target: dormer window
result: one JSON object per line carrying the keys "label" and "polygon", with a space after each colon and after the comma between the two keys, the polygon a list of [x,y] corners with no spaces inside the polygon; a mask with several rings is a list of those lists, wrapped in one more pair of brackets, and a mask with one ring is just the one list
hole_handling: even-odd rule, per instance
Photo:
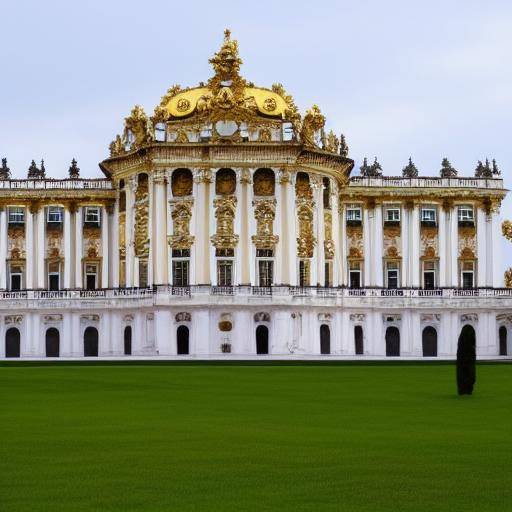
{"label": "dormer window", "polygon": [[459,225],[464,226],[474,226],[474,213],[472,205],[462,205],[458,207],[458,219]]}
{"label": "dormer window", "polygon": [[89,206],[85,207],[84,224],[88,226],[95,227],[100,227],[100,208],[97,206]]}
{"label": "dormer window", "polygon": [[24,213],[25,211],[23,207],[9,207],[8,212],[8,223],[11,224],[24,224]]}

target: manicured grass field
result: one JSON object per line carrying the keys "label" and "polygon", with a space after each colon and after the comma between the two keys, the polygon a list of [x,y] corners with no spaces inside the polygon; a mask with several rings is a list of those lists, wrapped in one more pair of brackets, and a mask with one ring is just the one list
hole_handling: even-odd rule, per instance
{"label": "manicured grass field", "polygon": [[512,364],[478,365],[475,395],[456,397],[453,365],[309,365],[305,366],[261,365],[61,365],[55,366],[0,366],[0,511],[271,511],[503,511],[512,510]]}

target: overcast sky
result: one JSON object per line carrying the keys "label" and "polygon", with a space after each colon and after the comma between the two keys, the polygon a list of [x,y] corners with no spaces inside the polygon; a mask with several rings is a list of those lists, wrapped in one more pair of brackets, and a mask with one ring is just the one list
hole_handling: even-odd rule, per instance
{"label": "overcast sky", "polygon": [[[345,134],[357,169],[364,156],[379,158],[385,174],[398,175],[411,155],[422,175],[438,175],[441,160],[446,155],[462,175],[471,175],[478,159],[496,158],[508,188],[512,187],[512,2],[507,0],[411,1],[260,1],[256,2],[213,1],[177,2],[165,1],[0,1],[0,156],[7,156],[14,177],[25,177],[31,160],[44,158],[48,176],[65,177],[71,158],[76,157],[84,177],[100,176],[97,163],[108,156],[108,144],[122,129],[122,121],[136,102],[150,114],[170,85],[192,86],[211,77],[208,59],[221,44],[224,28],[229,27],[239,43],[245,78],[263,86],[282,81],[302,111],[316,102],[327,117],[327,127]],[[507,199],[502,210],[505,217],[512,218],[512,198]],[[508,265],[512,264],[512,244],[504,245]]]}

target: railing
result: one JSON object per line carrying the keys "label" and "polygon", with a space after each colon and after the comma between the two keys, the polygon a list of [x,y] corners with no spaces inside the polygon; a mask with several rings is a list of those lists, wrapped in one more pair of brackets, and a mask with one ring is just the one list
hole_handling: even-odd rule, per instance
{"label": "railing", "polygon": [[427,289],[405,288],[394,289],[382,288],[315,287],[283,286],[262,287],[256,286],[222,286],[194,285],[183,287],[178,287],[167,285],[158,285],[151,288],[129,288],[86,290],[78,289],[53,291],[45,290],[0,291],[0,301],[19,300],[82,300],[139,299],[184,299],[198,298],[210,296],[223,296],[268,297],[278,299],[285,297],[296,299],[314,297],[321,299],[355,299],[371,298],[388,299],[392,297],[400,299],[428,298],[433,300],[440,299],[465,298],[512,298],[512,288],[475,288],[471,289],[449,288]]}
{"label": "railing", "polygon": [[495,189],[503,189],[503,179],[487,178],[461,177],[450,178],[424,177],[410,178],[383,176],[381,177],[371,177],[355,176],[350,178],[349,186],[378,187],[407,188],[445,188],[449,187],[460,188]]}
{"label": "railing", "polygon": [[20,179],[0,180],[0,189],[76,189],[98,189],[109,190],[113,189],[112,183],[109,179],[98,179]]}

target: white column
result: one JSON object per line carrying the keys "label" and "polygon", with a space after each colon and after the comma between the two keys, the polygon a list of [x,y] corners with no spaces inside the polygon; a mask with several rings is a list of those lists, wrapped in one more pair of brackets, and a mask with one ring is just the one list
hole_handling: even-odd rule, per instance
{"label": "white column", "polygon": [[26,289],[34,289],[34,265],[35,267],[34,258],[34,235],[33,214],[30,208],[26,208],[26,225],[25,227],[26,231],[25,235],[26,253]]}
{"label": "white column", "polygon": [[401,211],[401,234],[402,256],[401,282],[402,287],[410,287],[410,256],[411,258],[409,247],[410,243],[409,238],[410,238],[409,221],[409,210],[406,204],[402,204]]}
{"label": "white column", "polygon": [[209,239],[210,223],[210,210],[213,206],[210,201],[211,173],[209,170],[194,169],[194,199],[195,220],[194,224],[195,246],[195,284],[211,284],[210,271],[210,243]]}
{"label": "white column", "polygon": [[37,214],[37,247],[36,254],[37,276],[37,288],[42,289],[46,288],[45,283],[46,282],[45,275],[45,213],[45,208],[41,206]]}
{"label": "white column", "polygon": [[82,275],[83,242],[82,217],[82,207],[78,206],[76,210],[74,215],[75,219],[75,288],[83,288]]}
{"label": "white column", "polygon": [[109,246],[110,276],[109,283],[112,288],[119,288],[119,271],[120,273],[119,264],[120,259],[119,240],[119,203],[117,199],[114,207],[111,224],[110,225],[111,238],[112,242]]}
{"label": "white column", "polygon": [[449,286],[456,287],[459,285],[458,252],[458,229],[457,206],[455,206],[450,209],[449,216],[449,261],[450,259],[449,268],[449,279],[447,279]]}
{"label": "white column", "polygon": [[170,332],[172,323],[172,318],[170,310],[166,309],[162,310],[158,309],[154,313],[155,347],[158,354],[167,356],[175,353],[172,349]]}
{"label": "white column", "polygon": [[438,286],[443,287],[447,286],[447,274],[446,270],[447,256],[447,219],[445,210],[443,206],[438,207],[438,229],[439,251],[439,265]]}
{"label": "white column", "polygon": [[[313,259],[311,263],[311,285],[318,285],[323,286],[325,283],[325,252],[324,248],[325,228],[324,214],[323,193],[323,182],[321,177],[312,175],[311,178],[311,184],[313,192],[313,197],[315,205],[314,212],[314,223],[316,242],[313,255]],[[319,343],[318,345],[318,353],[319,351]],[[316,333],[317,337],[320,334]]]}
{"label": "white column", "polygon": [[64,208],[63,242],[64,244],[64,265],[63,288],[67,289],[71,288],[71,277],[72,259],[72,255],[71,248],[72,250],[71,231],[71,216],[70,211],[67,205]]}
{"label": "white column", "polygon": [[126,181],[125,192],[126,205],[125,220],[125,241],[126,245],[125,254],[125,273],[126,287],[134,287],[134,261],[135,257],[134,250],[134,207],[135,191],[137,184],[136,176],[132,176]]}
{"label": "white column", "polygon": [[249,169],[236,169],[236,194],[237,200],[234,226],[235,233],[239,235],[239,241],[235,251],[235,284],[240,285],[249,285],[251,282],[250,271],[251,264],[254,260],[251,256],[251,250],[249,232],[249,217],[252,213],[253,209],[248,196],[251,179],[251,173]]}
{"label": "white column", "polygon": [[153,284],[168,284],[168,258],[167,227],[167,214],[166,183],[164,173],[160,171],[155,171],[153,175],[154,189],[154,213],[155,221],[153,224],[153,233],[152,240],[154,268],[153,279]]}
{"label": "white column", "polygon": [[376,204],[374,212],[374,224],[373,245],[374,249],[373,254],[374,280],[374,286],[383,287],[383,241],[384,235],[383,230],[382,209],[382,205]]}
{"label": "white column", "polygon": [[341,256],[341,246],[342,248],[340,233],[340,218],[339,207],[338,190],[336,182],[332,180],[331,208],[332,216],[332,237],[334,245],[333,276],[333,286],[336,287],[341,285],[342,281],[342,266],[343,260]]}
{"label": "white column", "polygon": [[62,331],[60,335],[60,352],[62,357],[69,357],[73,355],[73,350],[72,343],[73,339],[72,324],[72,313],[66,311],[63,315]]}
{"label": "white column", "polygon": [[293,286],[297,284],[297,252],[296,248],[297,244],[296,240],[297,236],[296,223],[297,223],[295,205],[295,193],[294,189],[295,175],[285,171],[280,171],[277,178],[281,188],[281,234],[279,243],[281,255],[281,282],[277,284],[289,285]]}
{"label": "white column", "polygon": [[487,285],[487,264],[486,260],[487,250],[487,229],[486,214],[483,209],[475,205],[476,213],[476,220],[477,226],[476,225],[477,242],[477,286],[484,287]]}
{"label": "white column", "polygon": [[283,267],[283,235],[282,228],[283,222],[282,217],[286,214],[282,194],[282,187],[278,178],[281,176],[279,170],[276,174],[275,194],[276,204],[274,227],[274,232],[279,238],[278,242],[275,247],[274,256],[274,283],[279,284],[283,283],[282,273]]}
{"label": "white column", "polygon": [[7,246],[8,242],[7,235],[7,218],[6,207],[1,207],[0,210],[0,289],[7,289]]}
{"label": "white column", "polygon": [[101,213],[101,252],[102,258],[101,281],[101,288],[109,288],[109,241],[110,243],[109,234],[110,218],[107,207],[103,206]]}
{"label": "white column", "polygon": [[410,254],[411,256],[411,265],[410,286],[415,287],[419,287],[420,283],[420,274],[419,270],[420,256],[420,236],[419,213],[419,206],[415,204],[410,214],[411,215],[410,232],[410,237],[412,245]]}
{"label": "white column", "polygon": [[369,211],[368,207],[365,205],[363,212],[363,230],[364,272],[363,286],[366,287],[371,286],[371,268],[372,264],[371,245],[371,229]]}
{"label": "white column", "polygon": [[341,225],[339,231],[341,239],[340,246],[340,265],[341,275],[339,284],[343,286],[348,286],[348,272],[347,261],[348,245],[346,225],[346,205],[340,201],[340,207],[339,205],[341,216]]}
{"label": "white column", "polygon": [[488,268],[490,268],[489,284],[496,289],[504,286],[504,279],[502,267],[502,241],[500,219],[497,211],[491,213],[490,222],[487,223],[489,236],[488,235],[489,242],[488,244],[490,253],[488,255],[487,260]]}

